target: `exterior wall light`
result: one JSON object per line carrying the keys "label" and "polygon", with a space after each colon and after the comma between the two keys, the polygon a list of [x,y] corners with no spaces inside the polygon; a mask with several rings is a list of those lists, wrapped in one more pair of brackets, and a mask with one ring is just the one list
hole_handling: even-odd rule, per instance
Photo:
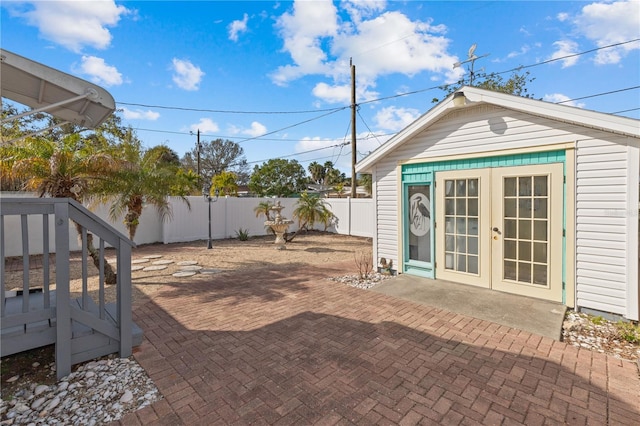
{"label": "exterior wall light", "polygon": [[465,105],[466,99],[464,93],[465,92],[455,92],[453,97],[453,101],[454,107],[460,107]]}

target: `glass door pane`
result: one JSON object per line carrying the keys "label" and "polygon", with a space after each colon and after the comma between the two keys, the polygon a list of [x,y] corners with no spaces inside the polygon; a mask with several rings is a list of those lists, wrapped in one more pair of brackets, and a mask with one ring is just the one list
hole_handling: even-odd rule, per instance
{"label": "glass door pane", "polygon": [[503,279],[527,284],[548,286],[548,269],[549,263],[547,246],[549,242],[548,230],[549,212],[548,208],[549,180],[547,175],[535,176],[512,176],[503,178],[503,231]]}
{"label": "glass door pane", "polygon": [[479,246],[478,242],[479,206],[479,180],[475,178],[464,178],[460,179],[444,179],[444,214],[445,240],[444,249],[445,269],[459,272],[463,272],[478,275],[479,271]]}
{"label": "glass door pane", "polygon": [[431,242],[431,185],[428,184],[424,185],[409,185],[408,190],[409,206],[408,204],[409,242],[409,260],[419,261],[428,263],[432,263]]}

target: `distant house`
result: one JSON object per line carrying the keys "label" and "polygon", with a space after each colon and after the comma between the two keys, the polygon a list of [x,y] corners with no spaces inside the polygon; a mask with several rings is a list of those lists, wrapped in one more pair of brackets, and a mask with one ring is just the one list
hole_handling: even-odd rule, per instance
{"label": "distant house", "polygon": [[560,302],[568,306],[613,314],[635,320],[639,320],[639,231],[640,121],[607,114],[469,87],[464,87],[423,115],[357,164],[357,173],[372,173],[377,228],[373,241],[374,257],[393,260],[398,272],[439,279]]}

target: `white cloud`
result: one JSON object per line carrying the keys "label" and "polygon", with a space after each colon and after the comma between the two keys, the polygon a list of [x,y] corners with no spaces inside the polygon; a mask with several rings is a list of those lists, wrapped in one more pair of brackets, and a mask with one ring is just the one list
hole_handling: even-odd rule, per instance
{"label": "white cloud", "polygon": [[131,12],[123,6],[115,4],[113,0],[103,1],[34,1],[14,3],[9,2],[7,6],[12,15],[24,18],[28,24],[37,27],[42,37],[59,44],[75,52],[80,52],[85,45],[98,49],[105,49],[111,45],[112,35],[107,27],[113,27],[117,24],[121,17]]}
{"label": "white cloud", "polygon": [[191,61],[174,58],[172,61],[172,69],[174,73],[172,77],[173,81],[181,88],[185,90],[192,91],[198,90],[202,78],[205,74],[200,68],[192,64]]}
{"label": "white cloud", "polygon": [[406,108],[386,107],[377,112],[374,118],[376,127],[387,130],[396,131],[401,130],[416,120],[420,115],[420,111],[412,108]]}
{"label": "white cloud", "polygon": [[551,94],[545,94],[543,98],[544,101],[555,103],[560,103],[563,105],[572,106],[580,108],[585,108],[585,103],[577,103],[573,101],[567,102],[570,98],[563,94],[557,93]]}
{"label": "white cloud", "polygon": [[[640,37],[640,2],[636,0],[593,3],[583,7],[581,13],[573,20],[578,33],[595,42],[600,47],[635,39]],[[617,64],[629,51],[640,49],[640,42],[626,44],[618,47],[599,50],[594,61],[599,64]]]}
{"label": "white cloud", "polygon": [[[556,49],[552,55],[550,59],[562,58],[566,56],[571,55],[578,53],[578,45],[576,42],[569,40],[562,40],[552,43]],[[572,56],[561,60],[562,68],[567,68],[572,66],[576,64],[578,60],[579,56]]]}
{"label": "white cloud", "polygon": [[231,23],[228,27],[229,33],[229,39],[233,41],[238,41],[238,35],[247,31],[248,16],[245,12],[243,20],[236,20]]}
{"label": "white cloud", "polygon": [[281,67],[272,76],[274,83],[281,85],[285,85],[290,81],[306,74],[326,73],[331,69],[323,63],[328,58],[322,47],[322,41],[336,35],[338,30],[337,17],[337,11],[332,2],[323,1],[319,2],[296,1],[293,5],[293,13],[285,13],[278,19],[277,24],[284,42],[284,50],[290,54],[295,65],[289,65]]}
{"label": "white cloud", "polygon": [[116,67],[108,65],[105,63],[104,59],[93,56],[82,56],[80,65],[74,68],[75,72],[89,76],[91,81],[97,84],[108,86],[113,86],[123,84],[122,74],[117,69]]}
{"label": "white cloud", "polygon": [[386,2],[366,1],[347,1],[339,4],[350,16],[352,20],[344,22],[341,18],[333,2],[317,2],[295,1],[291,12],[284,13],[277,21],[277,26],[284,43],[283,50],[291,56],[291,63],[278,68],[271,76],[275,84],[282,85],[307,75],[322,75],[331,80],[315,86],[313,94],[326,102],[345,102],[344,88],[350,81],[350,58],[356,66],[359,90],[365,93],[373,93],[378,77],[399,73],[411,76],[423,72],[435,73],[440,82],[454,82],[464,73],[463,69],[451,67],[459,58],[447,53],[451,41],[445,37],[446,27],[442,25],[434,25],[429,21],[412,21],[404,14],[393,11],[381,12],[386,6]]}
{"label": "white cloud", "polygon": [[387,5],[387,1],[375,0],[343,0],[341,5],[348,13],[353,21],[357,23],[362,21],[364,18],[372,16],[376,13],[384,10]]}
{"label": "white cloud", "polygon": [[161,115],[157,112],[149,110],[143,111],[145,110],[130,110],[126,108],[122,108],[123,117],[128,120],[146,120],[153,121],[157,120]]}
{"label": "white cloud", "polygon": [[508,54],[507,57],[510,59],[526,54],[530,49],[530,46],[526,45],[525,45],[521,47],[519,51],[513,51]]}
{"label": "white cloud", "polygon": [[251,137],[258,137],[263,135],[267,133],[267,128],[262,124],[255,121],[251,123],[250,128],[243,128],[235,126],[230,126],[228,130],[229,133],[235,135],[245,135]]}
{"label": "white cloud", "polygon": [[189,130],[195,134],[199,129],[201,133],[208,133],[219,132],[219,125],[208,118],[201,118],[199,122],[195,124],[189,125]]}
{"label": "white cloud", "polygon": [[569,18],[569,14],[564,12],[562,12],[557,14],[557,19],[561,22],[567,21]]}
{"label": "white cloud", "polygon": [[333,86],[323,82],[316,84],[312,91],[313,95],[324,100],[325,101],[331,103],[349,103],[351,99],[351,85],[335,85]]}

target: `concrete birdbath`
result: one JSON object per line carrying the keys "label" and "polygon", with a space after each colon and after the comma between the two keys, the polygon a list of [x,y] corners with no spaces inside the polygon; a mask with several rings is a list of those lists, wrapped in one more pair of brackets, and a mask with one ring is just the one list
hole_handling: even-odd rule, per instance
{"label": "concrete birdbath", "polygon": [[285,207],[280,205],[280,201],[277,201],[275,205],[269,209],[275,211],[275,216],[274,220],[268,220],[264,222],[265,225],[270,227],[274,232],[276,236],[275,244],[275,248],[279,250],[286,249],[285,244],[284,233],[288,230],[289,225],[293,223],[293,220],[284,219],[281,215],[281,211]]}

